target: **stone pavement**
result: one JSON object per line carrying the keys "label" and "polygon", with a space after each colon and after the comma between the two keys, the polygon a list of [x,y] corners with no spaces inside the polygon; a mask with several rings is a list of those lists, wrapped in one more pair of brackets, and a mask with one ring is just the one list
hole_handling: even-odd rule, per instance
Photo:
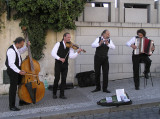
{"label": "stone pavement", "polygon": [[156,112],[160,111],[159,110],[159,108],[157,107],[151,107],[149,108],[141,108],[137,109],[129,110],[114,112],[109,113],[109,112],[98,114],[87,115],[77,116],[71,117],[66,119],[160,119],[160,114]]}
{"label": "stone pavement", "polygon": [[[66,100],[61,99],[57,98],[58,99],[52,99],[52,92],[48,90],[46,92],[44,97],[41,101],[36,104],[32,104],[20,107],[21,111],[15,112],[9,110],[8,107],[8,95],[0,95],[0,119],[53,119],[51,118],[58,119],[107,119],[105,118],[112,119],[156,119],[160,119],[160,115],[158,113],[159,108],[158,106],[160,103],[160,81],[158,77],[154,77],[153,82],[154,86],[152,88],[151,82],[149,79],[146,87],[144,87],[144,81],[142,77],[141,82],[140,90],[135,90],[134,87],[133,78],[111,81],[109,81],[109,85],[108,89],[112,92],[110,93],[105,93],[101,91],[100,92],[92,93],[90,92],[96,87],[88,87],[84,88],[76,87],[73,89],[69,89],[65,91],[67,98]],[[115,95],[115,90],[117,89],[121,89],[123,87],[128,94],[133,103],[132,105],[121,106],[117,107],[114,106],[110,107],[105,107],[97,105],[96,102],[105,97]],[[18,101],[18,96],[17,98],[17,103]]]}

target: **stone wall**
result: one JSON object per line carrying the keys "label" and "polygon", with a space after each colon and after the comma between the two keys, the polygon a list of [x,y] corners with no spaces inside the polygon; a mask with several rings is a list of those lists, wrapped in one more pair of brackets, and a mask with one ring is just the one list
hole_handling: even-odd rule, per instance
{"label": "stone wall", "polygon": [[[78,19],[77,23],[76,21],[77,28],[75,31],[71,30],[65,30],[60,33],[56,33],[52,31],[48,31],[46,39],[47,46],[44,50],[45,57],[39,61],[41,66],[41,70],[40,74],[44,76],[39,78],[42,82],[46,78],[51,85],[54,80],[54,60],[51,55],[51,51],[56,42],[61,40],[63,33],[67,31],[71,33],[72,41],[77,43],[80,47],[85,49],[88,52],[84,53],[81,53],[76,60],[69,60],[69,70],[67,80],[67,82],[72,82],[76,84],[78,82],[75,78],[76,73],[85,71],[94,70],[94,57],[95,49],[91,47],[92,42],[98,37],[99,37],[101,33],[104,29],[108,29],[111,34],[111,38],[116,46],[116,50],[109,50],[109,57],[110,67],[109,78],[110,80],[126,78],[133,76],[132,65],[132,60],[131,55],[132,49],[126,46],[126,42],[136,35],[136,31],[140,28],[144,28],[147,32],[147,36],[155,42],[156,48],[155,53],[151,56],[152,62],[151,71],[153,75],[158,76],[160,71],[160,61],[159,63],[160,55],[160,39],[159,41],[160,33],[160,1],[155,2],[154,0],[117,0],[117,8],[115,8],[115,0],[93,0],[93,3],[101,4],[105,3],[109,4],[107,8],[101,7],[91,7],[91,3],[86,4],[85,10]],[[16,37],[23,36],[23,35],[19,26],[19,21],[15,21],[11,20],[9,22],[6,18],[6,13],[2,17],[5,27],[0,34],[0,52],[1,50],[0,57],[0,94],[8,93],[9,85],[7,84],[3,84],[3,70],[7,70],[4,64],[6,56],[6,51],[8,47],[12,44]],[[134,8],[138,6],[137,5],[145,8]],[[23,56],[23,60],[27,54],[26,52]],[[141,15],[144,18],[140,18]]]}
{"label": "stone wall", "polygon": [[[138,6],[136,5],[142,6],[140,7],[145,6],[147,7],[145,9],[149,10],[148,11],[148,23],[159,23],[157,18],[156,22],[153,21],[155,21],[154,18],[155,18],[154,15],[155,15],[154,12],[156,12],[155,9],[155,1],[153,0],[117,0],[118,4],[119,13],[118,16],[119,22],[125,22],[125,15],[124,11],[125,5],[130,5],[132,9],[132,6],[133,8],[135,4],[138,8]],[[137,14],[133,14],[132,18],[134,19],[134,15],[135,15]],[[157,17],[159,14],[156,14]]]}
{"label": "stone wall", "polygon": [[[79,21],[83,21],[86,22],[91,21],[87,19],[98,19],[96,18],[100,16],[98,15],[103,15],[104,17],[104,19],[100,18],[96,21],[95,20],[91,22],[113,22],[128,23],[126,22],[135,23],[160,23],[160,16],[159,11],[160,5],[159,1],[149,0],[117,0],[117,3],[115,3],[115,0],[94,0],[91,2],[97,4],[101,4],[105,3],[108,4],[108,9],[104,14],[104,7],[92,7],[91,3],[86,4],[86,8],[82,14],[82,15],[83,16],[79,17]],[[117,8],[115,8],[115,4],[117,4]],[[107,15],[108,19],[106,20],[105,21]],[[94,15],[92,13],[93,11]],[[142,16],[144,18],[141,18]],[[92,8],[92,12],[91,10]],[[141,17],[139,17],[140,15]],[[90,16],[92,17],[89,17]],[[131,20],[128,20],[129,19]]]}
{"label": "stone wall", "polygon": [[101,33],[104,29],[108,29],[110,32],[111,38],[115,44],[116,48],[115,50],[110,49],[109,52],[109,59],[110,65],[109,78],[110,80],[126,78],[133,77],[132,62],[132,50],[131,48],[126,46],[126,42],[130,40],[133,36],[136,36],[136,31],[141,28],[145,29],[147,33],[147,36],[155,42],[156,49],[154,53],[151,57],[152,61],[151,71],[154,76],[159,74],[160,64],[159,60],[160,56],[160,39],[159,41],[160,33],[160,24],[131,23],[100,23],[78,22],[76,23],[78,27],[76,31],[76,43],[78,44],[88,52],[84,53],[80,53],[82,54],[76,59],[76,66],[75,64],[76,69],[76,73],[90,70],[94,70],[94,59],[95,49],[91,47],[91,45],[97,37],[99,37]]}
{"label": "stone wall", "polygon": [[[4,22],[5,28],[2,29],[2,32],[0,32],[0,70],[0,94],[3,94],[8,93],[9,89],[9,84],[4,84],[3,81],[3,70],[6,70],[5,62],[6,56],[6,52],[8,47],[13,44],[13,41],[18,37],[23,37],[23,35],[20,27],[19,26],[19,21],[14,21],[12,20],[8,21],[6,17],[6,15],[5,13],[2,17]],[[44,81],[46,78],[49,84],[53,84],[54,78],[54,65],[55,61],[51,54],[52,49],[56,42],[61,41],[64,33],[67,32],[71,33],[71,39],[73,43],[75,38],[74,32],[76,31],[70,30],[64,30],[63,32],[57,33],[56,33],[52,31],[48,31],[46,39],[46,44],[47,42],[46,49],[45,48],[44,51],[45,57],[40,60],[39,62],[41,67],[41,71],[38,73],[43,76],[41,76],[39,77],[41,81]],[[69,60],[69,68],[68,73],[67,82],[73,82],[74,84],[74,60]],[[26,58],[27,52],[24,54],[22,54],[22,59]]]}
{"label": "stone wall", "polygon": [[[96,9],[92,7],[85,7],[85,8],[84,12],[85,10],[84,15],[84,21],[89,22],[108,22],[108,8],[100,7]],[[96,18],[95,16],[95,13],[97,13],[99,14],[96,14]]]}
{"label": "stone wall", "polygon": [[134,23],[132,22],[137,23],[147,23],[147,9],[137,9],[129,8],[125,8],[125,22],[127,22]]}
{"label": "stone wall", "polygon": [[[78,45],[79,43],[82,48],[86,49],[87,53],[79,55],[81,56],[76,59],[76,73],[91,70],[95,69],[94,68],[94,57],[95,49],[91,47],[92,41],[93,43],[95,39],[100,36],[101,32],[105,29],[109,30],[111,34],[111,38],[116,46],[116,50],[110,50],[109,52],[110,70],[110,75],[109,76],[111,80],[131,77],[133,76],[132,65],[132,60],[131,56],[132,52],[132,49],[126,46],[126,42],[130,40],[132,37],[136,35],[136,31],[141,28],[145,29],[147,33],[147,35],[150,39],[154,40],[156,47],[156,49],[154,53],[151,57],[152,61],[151,71],[154,75],[158,75],[160,67],[160,63],[159,63],[158,59],[160,56],[159,48],[160,42],[159,43],[160,31],[160,18],[159,14],[160,6],[160,2],[159,0],[155,2],[154,0],[117,0],[117,3],[115,3],[115,0],[94,0],[90,6],[88,2],[86,6],[87,8],[82,14],[79,18],[76,24],[77,24],[76,37],[76,42]],[[108,11],[106,11],[106,15],[105,13],[98,12],[98,9],[103,8],[104,10],[103,3],[108,4]],[[92,14],[92,19],[96,19],[98,20],[96,21],[86,20],[89,19],[90,11],[89,9],[93,9],[91,10],[94,11],[94,17]],[[97,19],[97,16],[104,14],[104,20],[103,18]],[[93,3],[98,4],[100,6],[92,7]],[[106,20],[106,16],[108,17],[108,21]],[[115,4],[117,4],[117,6],[115,9]]]}

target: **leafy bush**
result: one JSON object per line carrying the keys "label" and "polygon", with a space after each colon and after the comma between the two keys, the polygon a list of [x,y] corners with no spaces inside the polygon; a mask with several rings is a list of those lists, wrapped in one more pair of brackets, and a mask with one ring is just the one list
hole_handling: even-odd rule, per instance
{"label": "leafy bush", "polygon": [[80,14],[84,9],[84,6],[87,1],[87,0],[10,0],[10,5],[12,9],[16,11],[16,14],[14,14],[14,20],[21,19],[20,26],[26,26],[28,31],[30,42],[31,40],[31,48],[33,57],[38,60],[43,57],[43,49],[45,46],[45,37],[48,29],[50,29],[56,32],[59,32],[65,29],[74,29],[76,28],[75,24],[75,20]]}
{"label": "leafy bush", "polygon": [[5,7],[6,6],[4,0],[0,0],[0,32],[3,26],[4,28],[4,25],[1,18],[2,15],[5,11],[6,10]]}

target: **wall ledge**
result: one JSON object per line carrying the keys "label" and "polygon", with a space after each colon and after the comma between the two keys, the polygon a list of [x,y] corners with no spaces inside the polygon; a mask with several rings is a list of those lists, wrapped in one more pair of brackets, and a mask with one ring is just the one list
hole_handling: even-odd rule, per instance
{"label": "wall ledge", "polygon": [[118,23],[114,22],[116,23],[112,22],[80,22],[76,21],[75,23],[77,27],[124,27],[128,28],[126,27],[133,28],[160,28],[160,24],[156,23],[157,24],[153,23]]}

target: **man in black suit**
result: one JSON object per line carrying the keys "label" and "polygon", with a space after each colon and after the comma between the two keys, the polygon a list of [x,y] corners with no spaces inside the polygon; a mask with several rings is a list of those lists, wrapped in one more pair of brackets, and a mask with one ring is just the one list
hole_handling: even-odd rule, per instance
{"label": "man in black suit", "polygon": [[[25,53],[23,52],[27,51],[27,46],[23,47],[25,42],[25,40],[21,37],[19,37],[15,39],[14,44],[9,47],[7,51],[6,57],[6,61],[5,64],[7,68],[7,72],[9,76],[10,80],[9,97],[9,106],[10,110],[15,111],[19,111],[20,109],[15,106],[16,98],[17,85],[18,85],[21,80],[21,75],[25,75],[26,72],[21,70],[20,65],[21,67],[22,59],[20,54]],[[24,102],[20,100],[20,102],[18,103]],[[27,44],[30,45],[30,42]]]}
{"label": "man in black suit", "polygon": [[108,54],[109,48],[114,49],[115,49],[115,46],[110,38],[110,32],[108,30],[104,30],[101,35],[101,36],[96,39],[92,44],[92,47],[95,48],[96,48],[96,50],[94,58],[94,63],[95,75],[96,85],[96,89],[91,92],[96,92],[101,90],[100,78],[101,68],[102,66],[103,76],[103,88],[102,86],[103,92],[109,93],[111,92],[107,89],[108,87],[108,77],[109,67]]}

